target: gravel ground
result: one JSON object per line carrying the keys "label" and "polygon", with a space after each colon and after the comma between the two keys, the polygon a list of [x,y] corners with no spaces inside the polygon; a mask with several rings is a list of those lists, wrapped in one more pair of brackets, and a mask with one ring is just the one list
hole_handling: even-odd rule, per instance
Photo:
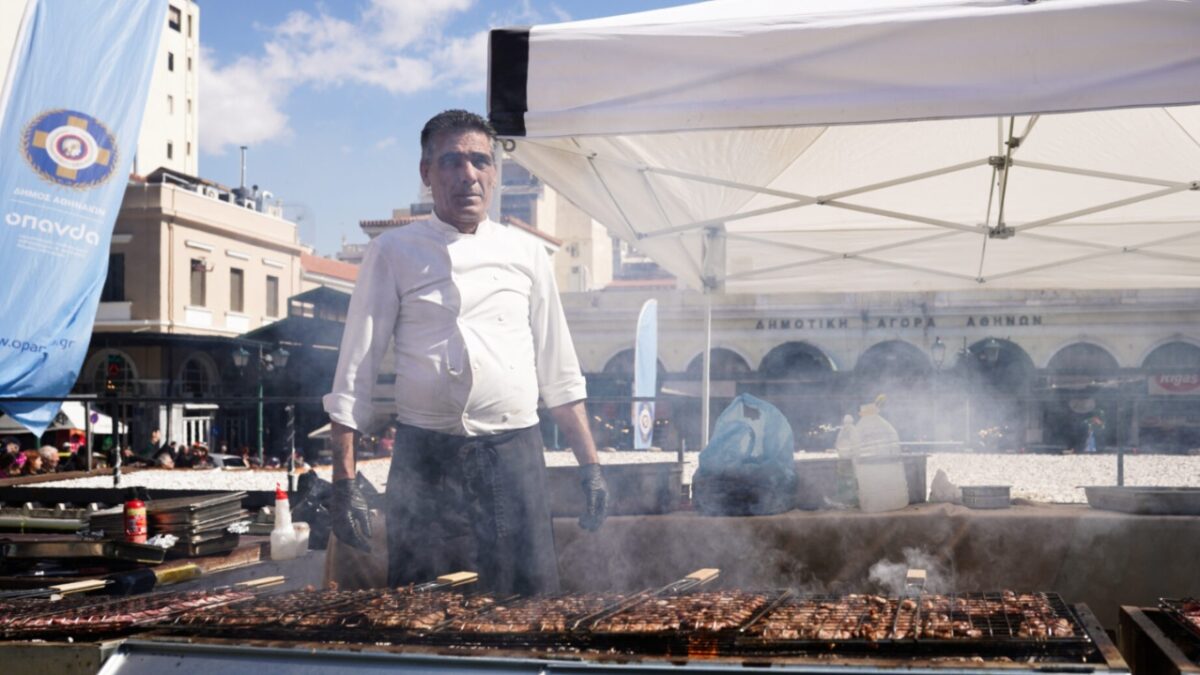
{"label": "gravel ground", "polygon": [[[1045,502],[1086,503],[1086,498],[1079,485],[1116,485],[1116,457],[1111,455],[930,454],[927,466],[927,480],[931,481],[939,469],[944,470],[952,482],[958,485],[1012,485],[1012,497]],[[144,486],[163,489],[270,490],[278,483],[286,483],[286,473],[279,470],[145,470],[123,476],[123,486]],[[1200,456],[1134,455],[1125,458],[1126,485],[1200,486]],[[602,464],[616,464],[673,461],[677,455],[670,452],[621,452],[600,454]],[[388,467],[387,458],[361,461],[358,468],[378,487],[384,488]],[[111,487],[111,478],[100,476],[40,484],[36,487]],[[547,452],[548,466],[572,466],[576,462],[570,452]],[[685,460],[684,483],[690,483],[698,461],[698,453],[688,453]],[[829,458],[836,455],[817,453],[797,453],[797,459]],[[322,467],[317,470],[327,480],[330,475],[330,468]]]}

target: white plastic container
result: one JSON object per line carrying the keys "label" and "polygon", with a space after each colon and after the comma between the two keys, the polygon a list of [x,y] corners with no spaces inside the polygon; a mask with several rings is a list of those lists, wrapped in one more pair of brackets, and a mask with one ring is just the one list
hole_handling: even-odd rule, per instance
{"label": "white plastic container", "polygon": [[853,460],[854,472],[858,487],[858,497],[861,510],[865,512],[881,512],[902,509],[908,505],[908,490],[903,460],[900,456],[885,456],[881,457],[858,457]]}
{"label": "white plastic container", "polygon": [[[270,556],[272,560],[286,560],[294,558],[299,554],[297,547],[297,535],[292,523],[287,493],[277,484],[276,494],[274,527],[270,536]],[[307,536],[304,543],[307,548]]]}

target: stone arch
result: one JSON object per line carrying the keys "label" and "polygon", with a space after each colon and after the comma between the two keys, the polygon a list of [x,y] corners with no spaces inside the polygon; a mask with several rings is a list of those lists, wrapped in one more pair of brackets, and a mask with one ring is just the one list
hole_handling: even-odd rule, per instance
{"label": "stone arch", "polygon": [[862,353],[856,362],[855,369],[856,374],[862,377],[873,377],[896,380],[911,381],[928,376],[933,368],[929,355],[923,350],[907,341],[895,339],[875,344]]}
{"label": "stone arch", "polygon": [[[610,376],[627,376],[632,379],[634,369],[634,361],[635,351],[632,347],[619,351],[607,360],[601,371],[602,374]],[[660,358],[656,363],[658,380],[661,384],[662,379],[666,376],[666,370]]]}
{"label": "stone arch", "polygon": [[[711,371],[713,380],[737,380],[753,374],[753,369],[745,358],[735,350],[722,347],[712,348]],[[703,351],[691,359],[685,371],[685,376],[689,379],[701,379],[703,370]]]}
{"label": "stone arch", "polygon": [[1160,371],[1190,369],[1200,369],[1200,347],[1192,342],[1178,338],[1174,338],[1157,345],[1146,354],[1140,363],[1143,369]]}
{"label": "stone arch", "polygon": [[759,368],[760,375],[765,379],[794,379],[798,376],[812,375],[836,371],[833,360],[819,348],[807,342],[794,341],[780,344],[773,348],[764,356]]}
{"label": "stone arch", "polygon": [[1117,358],[1106,348],[1091,341],[1078,341],[1063,346],[1053,354],[1047,362],[1046,369],[1053,375],[1087,375],[1112,372],[1121,368]]}
{"label": "stone arch", "polygon": [[103,394],[111,391],[127,394],[135,394],[138,390],[139,375],[136,363],[128,353],[122,350],[113,348],[104,348],[94,353],[87,361],[79,379],[91,392]]}
{"label": "stone arch", "polygon": [[210,355],[203,352],[196,351],[188,354],[179,367],[175,375],[175,393],[180,396],[202,398],[213,394],[221,381],[220,371],[217,365]]}

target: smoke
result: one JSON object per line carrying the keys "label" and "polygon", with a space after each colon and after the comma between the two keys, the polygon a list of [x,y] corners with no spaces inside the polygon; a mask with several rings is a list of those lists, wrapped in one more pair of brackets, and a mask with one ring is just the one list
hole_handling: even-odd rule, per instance
{"label": "smoke", "polygon": [[868,581],[874,591],[893,596],[901,596],[907,593],[907,574],[910,569],[923,569],[926,573],[926,580],[923,588],[925,592],[940,594],[952,592],[956,586],[953,570],[926,551],[908,546],[901,551],[903,562],[893,562],[885,559],[873,564],[868,573]]}

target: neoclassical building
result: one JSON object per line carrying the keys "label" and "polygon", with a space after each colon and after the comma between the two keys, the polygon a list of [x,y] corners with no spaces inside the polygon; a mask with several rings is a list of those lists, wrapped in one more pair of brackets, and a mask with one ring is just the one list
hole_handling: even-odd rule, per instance
{"label": "neoclassical building", "polygon": [[[1082,448],[1088,419],[1099,417],[1104,423],[1101,445],[1177,452],[1200,446],[1200,290],[1081,291],[713,296],[713,420],[735,393],[748,392],[773,402],[790,417],[799,447],[828,449],[842,416],[885,394],[884,412],[907,442],[1011,450]],[[626,406],[617,400],[629,392],[634,327],[641,304],[651,296],[659,301],[659,445],[670,447],[685,440],[692,449],[700,442],[698,396],[704,338],[705,297],[687,290],[571,293],[564,296],[573,335],[602,417],[616,419],[603,442],[614,445],[622,442]]]}

